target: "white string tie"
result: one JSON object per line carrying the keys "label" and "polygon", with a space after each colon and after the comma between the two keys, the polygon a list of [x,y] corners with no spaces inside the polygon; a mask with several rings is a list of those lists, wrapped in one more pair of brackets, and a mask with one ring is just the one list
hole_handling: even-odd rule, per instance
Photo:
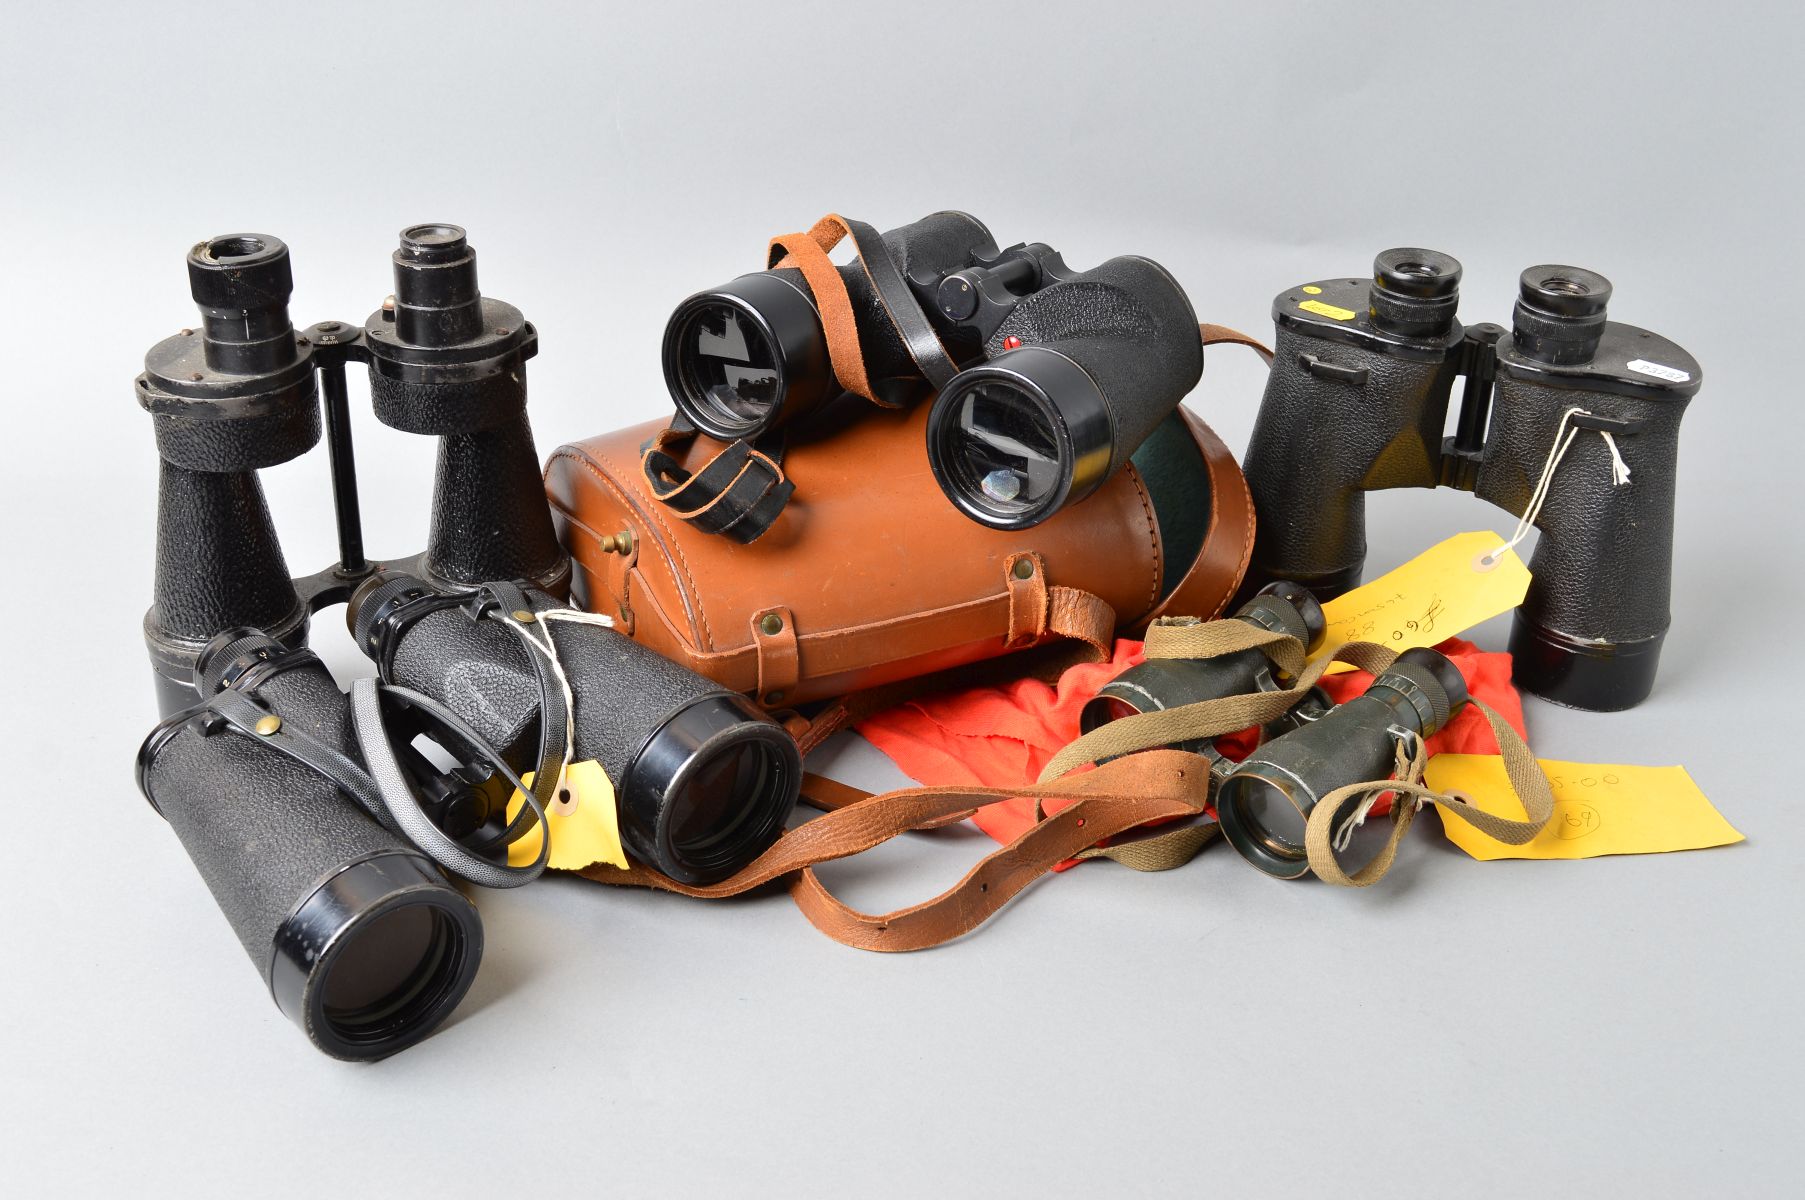
{"label": "white string tie", "polygon": [[[1503,553],[1514,549],[1525,538],[1535,522],[1545,502],[1556,470],[1581,429],[1570,426],[1574,416],[1593,416],[1589,411],[1573,406],[1565,411],[1557,428],[1550,452],[1529,502],[1509,539],[1480,558],[1481,565],[1488,567],[1495,565]],[[1611,478],[1613,486],[1624,486],[1630,482],[1630,470],[1611,432],[1607,430],[1598,430],[1609,450],[1611,458]]]}

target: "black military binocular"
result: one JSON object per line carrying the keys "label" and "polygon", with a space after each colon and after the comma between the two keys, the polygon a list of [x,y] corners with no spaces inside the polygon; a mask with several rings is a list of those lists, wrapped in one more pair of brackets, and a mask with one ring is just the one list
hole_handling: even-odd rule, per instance
{"label": "black military binocular", "polygon": [[[311,612],[344,600],[376,567],[364,555],[346,388],[346,363],[366,365],[375,415],[393,429],[439,437],[428,548],[410,564],[448,587],[524,577],[560,594],[568,589],[569,562],[553,530],[526,412],[525,362],[537,352],[537,333],[516,307],[479,294],[475,253],[460,226],[423,223],[404,230],[393,258],[394,290],[362,325],[326,320],[296,334],[287,311],[293,284],[288,247],[266,234],[233,234],[199,242],[186,255],[190,288],[202,320],[152,347],[137,382],[138,401],[151,414],[161,460],[154,601],[143,626],[165,715],[195,702],[192,678],[199,649],[219,630],[240,625],[260,629],[288,645],[301,645]],[[297,458],[321,439],[323,408],[330,453],[340,556],[334,567],[292,580],[255,471]]]}
{"label": "black military binocular", "polygon": [[[859,347],[874,401],[888,407],[906,407],[936,394],[927,429],[927,458],[944,493],[963,513],[983,524],[1008,530],[1030,527],[1090,494],[1117,470],[1199,381],[1203,342],[1185,292],[1165,269],[1143,257],[1117,257],[1085,272],[1073,271],[1051,247],[1036,242],[999,249],[987,228],[967,213],[941,212],[883,234],[849,221],[860,259],[836,268],[856,318]],[[665,377],[680,416],[691,426],[721,441],[765,439],[804,422],[844,394],[831,360],[820,303],[800,269],[776,257],[771,268],[691,296],[676,308],[665,330],[663,353]]]}
{"label": "black military binocular", "polygon": [[[574,624],[548,634],[557,672],[505,630],[561,615],[571,567],[554,531],[525,410],[524,366],[538,339],[518,309],[479,294],[474,255],[460,227],[428,223],[405,229],[393,258],[395,290],[360,327],[327,320],[296,333],[287,314],[292,282],[287,246],[262,233],[211,238],[188,251],[189,284],[203,320],[151,348],[136,393],[153,420],[161,462],[155,600],[143,624],[163,718],[139,752],[139,786],[178,835],[280,1006],[322,1051],[344,1058],[381,1058],[431,1033],[468,989],[482,954],[481,920],[440,870],[486,886],[514,886],[535,876],[549,860],[549,827],[531,865],[510,863],[507,848],[540,826],[562,766],[576,757],[596,758],[619,789],[618,815],[629,852],[685,883],[709,883],[737,870],[779,836],[801,786],[794,739],[746,701],[606,629]],[[353,360],[368,367],[374,411],[388,426],[440,439],[427,550],[385,567],[364,554],[344,367]],[[323,412],[331,459],[340,561],[310,577],[291,578],[255,471],[299,456],[321,440]],[[338,602],[383,676],[343,694],[306,644],[310,614]]]}
{"label": "black military binocular", "polygon": [[[1371,279],[1330,278],[1285,290],[1273,302],[1276,337],[1273,367],[1244,463],[1259,522],[1248,586],[1272,579],[1298,580],[1328,599],[1358,583],[1366,554],[1364,493],[1377,489],[1446,485],[1471,491],[1539,528],[1528,595],[1516,615],[1510,643],[1518,686],[1561,704],[1598,711],[1631,708],[1651,692],[1668,615],[1679,421],[1700,384],[1700,367],[1687,351],[1655,333],[1606,319],[1611,284],[1592,270],[1548,264],[1522,271],[1511,329],[1456,320],[1462,266],[1446,253],[1400,247],[1377,255]],[[1457,376],[1466,379],[1453,434],[1444,435],[1451,390]]]}

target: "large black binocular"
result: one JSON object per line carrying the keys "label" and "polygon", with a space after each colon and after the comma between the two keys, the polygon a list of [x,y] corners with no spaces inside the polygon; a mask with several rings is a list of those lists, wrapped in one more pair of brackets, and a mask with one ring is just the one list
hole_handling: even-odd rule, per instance
{"label": "large black binocular", "polygon": [[439,593],[417,577],[402,574],[370,578],[351,598],[346,615],[356,641],[377,665],[382,679],[436,699],[461,717],[518,770],[528,770],[547,753],[547,732],[561,739],[559,681],[546,673],[547,658],[516,633],[521,624],[544,626],[574,700],[569,714],[575,760],[597,760],[615,785],[622,841],[631,855],[683,883],[701,885],[717,882],[749,863],[779,836],[798,798],[803,770],[795,740],[750,701],[606,627],[548,620],[540,615],[563,608],[554,597],[536,588],[484,588],[476,595]]}
{"label": "large black binocular", "polygon": [[[1468,490],[1539,527],[1529,592],[1517,613],[1510,643],[1518,686],[1561,704],[1600,711],[1632,707],[1651,691],[1669,615],[1673,513],[1680,420],[1702,374],[1692,355],[1662,336],[1605,318],[1612,285],[1600,275],[1577,267],[1545,265],[1523,271],[1511,330],[1488,324],[1463,327],[1456,317],[1462,266],[1447,254],[1401,247],[1378,255],[1371,280],[1332,277],[1286,290],[1273,301],[1276,357],[1244,463],[1259,522],[1249,587],[1271,579],[1299,580],[1329,599],[1359,582],[1365,556],[1364,493],[1371,490],[1446,485]],[[1443,437],[1455,378],[1466,378],[1454,433]]]}
{"label": "large black binocular", "polygon": [[[537,655],[486,617],[500,594],[521,597],[507,616],[517,622],[561,611],[571,566],[555,535],[525,410],[524,365],[538,341],[517,308],[481,296],[464,230],[431,223],[404,229],[394,260],[395,291],[360,328],[328,320],[296,333],[287,313],[292,284],[287,247],[260,233],[213,238],[190,249],[187,270],[202,322],[152,347],[136,391],[153,419],[161,461],[155,601],[143,624],[164,718],[140,750],[139,785],[180,838],[279,1004],[320,1049],[343,1058],[381,1058],[427,1035],[455,1007],[477,970],[483,940],[476,911],[439,870],[488,886],[516,886],[544,869],[549,831],[532,866],[510,866],[506,847],[534,829],[562,766],[567,717],[579,756],[598,760],[619,789],[624,841],[635,856],[685,882],[706,883],[732,873],[776,839],[797,797],[802,772],[794,739],[746,701],[604,628],[565,626],[552,633],[574,703],[552,709]],[[391,427],[440,438],[427,550],[385,568],[364,554],[344,369],[351,360],[367,366],[375,414]],[[331,457],[340,561],[311,576],[291,579],[255,471],[300,456],[322,437],[322,408]],[[361,680],[349,701],[305,645],[311,613],[352,599],[350,621],[383,667],[383,686]],[[422,735],[456,763],[449,767],[414,744]],[[508,813],[516,790],[527,794],[524,810]]]}
{"label": "large black binocular", "polygon": [[[526,411],[525,363],[537,350],[537,334],[517,308],[479,294],[474,251],[457,225],[421,224],[404,230],[393,258],[394,291],[361,326],[325,320],[297,334],[290,323],[291,265],[287,245],[268,234],[233,234],[197,243],[186,255],[190,288],[202,321],[153,346],[137,381],[138,401],[152,416],[161,461],[154,602],[143,625],[165,715],[196,701],[192,683],[198,650],[219,630],[240,625],[260,629],[288,645],[302,645],[311,612],[340,601],[375,569],[363,550],[345,376],[348,361],[366,365],[375,415],[391,428],[440,438],[427,549],[409,565],[450,587],[525,577],[559,594],[568,589],[569,562],[554,533]],[[312,576],[291,580],[255,471],[294,459],[319,442],[323,407],[330,451],[340,554],[338,563]]]}
{"label": "large black binocular", "polygon": [[[927,429],[929,463],[946,496],[974,521],[1002,529],[1027,528],[1088,495],[1119,469],[1200,378],[1203,358],[1199,327],[1184,292],[1165,269],[1143,257],[1116,257],[1087,272],[1074,272],[1051,247],[1036,242],[999,249],[985,225],[963,212],[942,212],[880,235],[871,230],[858,240],[860,260],[836,268],[853,308],[864,366],[875,401],[891,407],[909,406],[937,392]],[[844,394],[835,374],[819,304],[799,268],[780,264],[692,296],[677,307],[665,330],[663,354],[666,381],[679,413],[691,426],[721,441],[752,440],[798,425]],[[925,366],[930,359],[947,368],[942,378]]]}
{"label": "large black binocular", "polygon": [[[138,757],[138,786],[179,837],[281,1010],[324,1052],[345,1059],[383,1058],[425,1037],[450,1014],[475,978],[484,945],[480,920],[473,904],[448,883],[432,860],[398,832],[383,805],[354,735],[349,704],[318,657],[250,629],[228,629],[200,651],[193,685],[206,699],[163,720],[145,741]],[[418,784],[444,778],[415,749],[403,748]]]}

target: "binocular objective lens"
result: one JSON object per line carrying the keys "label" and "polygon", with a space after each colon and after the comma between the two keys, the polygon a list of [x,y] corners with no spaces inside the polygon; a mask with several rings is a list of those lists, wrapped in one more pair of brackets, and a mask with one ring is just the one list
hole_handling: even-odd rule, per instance
{"label": "binocular objective lens", "polygon": [[1306,817],[1286,792],[1269,781],[1255,777],[1243,777],[1233,781],[1232,794],[1222,798],[1220,803],[1233,804],[1239,824],[1248,838],[1269,855],[1281,859],[1291,860],[1304,858]]}
{"label": "binocular objective lens", "polygon": [[1052,422],[1036,397],[1013,385],[995,380],[978,384],[961,398],[948,461],[958,488],[973,502],[1005,518],[1037,509],[1056,492],[1062,476],[1058,439]]}
{"label": "binocular objective lens", "polygon": [[335,953],[321,985],[324,1016],[338,1037],[350,1043],[378,1042],[405,1032],[419,1019],[436,1016],[442,996],[458,983],[457,931],[443,913],[430,905],[410,904],[388,910],[353,927]]}
{"label": "binocular objective lens", "polygon": [[782,790],[784,773],[765,745],[757,742],[743,742],[727,747],[696,768],[671,796],[671,841],[679,856],[699,866],[735,859],[747,839],[764,836],[766,821],[772,809],[768,798]]}
{"label": "binocular objective lens", "polygon": [[712,303],[699,306],[687,321],[678,342],[684,388],[696,403],[706,406],[722,423],[734,426],[750,426],[762,421],[780,398],[781,381],[777,354],[764,333],[748,315],[731,305]]}

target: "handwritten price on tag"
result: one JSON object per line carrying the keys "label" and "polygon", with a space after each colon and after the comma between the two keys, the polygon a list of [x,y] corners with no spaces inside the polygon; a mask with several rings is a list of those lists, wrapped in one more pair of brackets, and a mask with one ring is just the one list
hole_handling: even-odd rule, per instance
{"label": "handwritten price on tag", "polygon": [[1495,533],[1477,531],[1449,538],[1389,573],[1323,605],[1327,624],[1325,647],[1352,641],[1376,642],[1398,650],[1435,645],[1519,604],[1527,589],[1530,574],[1513,552],[1504,552],[1491,566],[1481,567],[1478,560],[1503,542]]}

